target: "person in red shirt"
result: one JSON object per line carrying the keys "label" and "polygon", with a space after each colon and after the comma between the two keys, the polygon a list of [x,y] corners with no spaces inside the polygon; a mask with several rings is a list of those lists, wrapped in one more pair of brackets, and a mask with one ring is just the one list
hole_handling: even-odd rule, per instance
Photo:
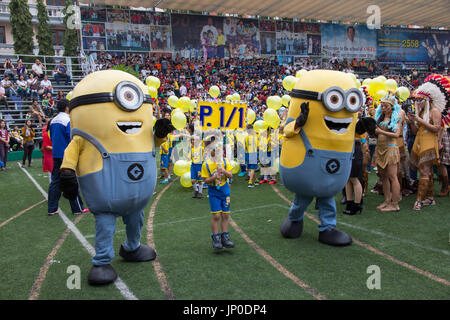
{"label": "person in red shirt", "polygon": [[43,172],[48,172],[49,181],[51,182],[51,173],[53,170],[53,163],[52,144],[48,130],[48,126],[49,120],[47,119],[44,127],[42,131],[43,142],[41,152],[42,150],[43,156]]}

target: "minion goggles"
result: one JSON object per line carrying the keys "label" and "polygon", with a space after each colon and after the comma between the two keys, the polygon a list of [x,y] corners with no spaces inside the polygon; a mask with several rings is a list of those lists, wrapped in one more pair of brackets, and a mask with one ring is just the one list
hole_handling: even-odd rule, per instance
{"label": "minion goggles", "polygon": [[365,104],[365,98],[364,94],[360,90],[356,88],[352,88],[346,91],[339,87],[333,86],[322,92],[309,91],[307,90],[292,89],[290,96],[294,98],[299,98],[311,100],[315,100],[322,101],[326,109],[332,112],[337,112],[341,110],[345,107],[348,112],[354,113],[359,111],[361,107]]}
{"label": "minion goggles", "polygon": [[109,92],[96,93],[79,96],[72,99],[69,103],[69,111],[70,111],[79,106],[101,103],[114,102],[122,110],[130,112],[135,111],[141,107],[143,103],[151,103],[152,99],[150,95],[145,95],[139,87],[135,83],[127,81],[121,81],[115,88],[113,93]]}

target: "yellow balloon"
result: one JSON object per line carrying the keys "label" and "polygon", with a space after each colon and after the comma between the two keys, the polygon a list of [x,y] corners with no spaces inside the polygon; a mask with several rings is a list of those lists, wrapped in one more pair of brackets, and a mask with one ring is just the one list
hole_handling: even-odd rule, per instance
{"label": "yellow balloon", "polygon": [[241,98],[239,93],[234,93],[232,96],[232,101],[240,101]]}
{"label": "yellow balloon", "polygon": [[264,121],[271,127],[275,129],[279,126],[280,122],[280,119],[277,112],[273,109],[268,108],[263,114]]}
{"label": "yellow balloon", "polygon": [[230,162],[230,163],[233,169],[232,168],[232,173],[234,174],[238,174],[240,171],[240,165],[237,161],[233,160],[231,161]]}
{"label": "yellow balloon", "polygon": [[154,87],[148,86],[148,91],[151,97],[154,98],[156,97],[158,92],[156,88]]}
{"label": "yellow balloon", "polygon": [[184,96],[180,98],[177,105],[183,112],[188,112],[190,108],[190,105],[191,101],[189,97]]}
{"label": "yellow balloon", "polygon": [[376,92],[377,93],[373,96],[375,100],[379,100],[387,95],[387,92],[384,90],[378,90],[380,91]]}
{"label": "yellow balloon", "polygon": [[190,171],[190,167],[188,161],[183,160],[179,160],[175,162],[174,166],[173,171],[176,175],[181,177],[184,174]]}
{"label": "yellow balloon", "polygon": [[308,72],[307,70],[303,69],[299,70],[296,72],[296,78],[299,78]]}
{"label": "yellow balloon", "polygon": [[153,76],[148,76],[145,81],[146,85],[154,88],[157,89],[160,87],[160,81],[157,77]]}
{"label": "yellow balloon", "polygon": [[265,121],[261,120],[257,120],[254,124],[253,127],[255,131],[259,132],[267,130],[268,126],[268,125]]}
{"label": "yellow balloon", "polygon": [[186,117],[183,112],[179,109],[176,109],[171,118],[171,121],[174,127],[178,130],[184,129],[186,125],[187,122]]}
{"label": "yellow balloon", "polygon": [[268,107],[272,109],[277,110],[281,107],[282,103],[282,99],[278,96],[269,96],[267,99],[266,103]]}
{"label": "yellow balloon", "polygon": [[66,98],[66,99],[70,101],[72,98],[72,96],[73,92],[71,91],[67,93]]}
{"label": "yellow balloon", "polygon": [[255,112],[250,108],[247,109],[247,114],[246,119],[248,124],[252,124],[255,120],[256,116]]}
{"label": "yellow balloon", "polygon": [[180,182],[182,186],[186,188],[190,188],[192,186],[191,173],[192,172],[185,172],[180,178]]}
{"label": "yellow balloon", "polygon": [[215,98],[219,96],[220,95],[220,91],[219,87],[214,85],[215,86],[211,86],[209,90],[209,95],[210,93],[211,97]]}
{"label": "yellow balloon", "polygon": [[409,98],[410,94],[409,88],[402,86],[398,88],[396,92],[398,97],[400,98],[398,99],[402,102]]}
{"label": "yellow balloon", "polygon": [[373,79],[367,78],[365,79],[364,80],[362,84],[364,86],[369,87],[372,80]]}
{"label": "yellow balloon", "polygon": [[385,77],[381,75],[382,76],[378,76],[378,77],[374,79],[377,79],[382,82],[384,82],[382,83],[386,82],[387,78],[386,80],[386,77]]}
{"label": "yellow balloon", "polygon": [[232,95],[227,95],[225,98],[226,101],[232,101],[233,99]]}
{"label": "yellow balloon", "polygon": [[291,97],[288,95],[284,95],[281,97],[282,103],[282,105],[288,107],[289,107],[289,104],[291,100]]}
{"label": "yellow balloon", "polygon": [[287,76],[283,79],[282,84],[284,89],[288,91],[291,91],[295,85],[298,79],[296,77],[292,76]]}
{"label": "yellow balloon", "polygon": [[[374,97],[376,97],[377,93],[378,91],[387,89],[386,88],[385,83],[379,77],[374,79],[370,82],[370,85],[368,89],[370,95]],[[378,100],[376,98],[374,99]]]}
{"label": "yellow balloon", "polygon": [[178,100],[179,100],[177,96],[173,95],[172,95],[170,96],[169,96],[168,100],[168,104],[174,108],[178,107],[177,106]]}
{"label": "yellow balloon", "polygon": [[397,82],[393,79],[388,79],[387,81],[386,79],[385,85],[387,90],[389,91],[396,92],[397,88]]}

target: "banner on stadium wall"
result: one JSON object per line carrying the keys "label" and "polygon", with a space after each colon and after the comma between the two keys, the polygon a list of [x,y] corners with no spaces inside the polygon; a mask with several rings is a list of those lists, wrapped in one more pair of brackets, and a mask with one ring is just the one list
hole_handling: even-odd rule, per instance
{"label": "banner on stadium wall", "polygon": [[171,14],[172,26],[172,35],[175,53],[185,58],[214,58],[237,57],[245,59],[250,59],[260,54],[260,39],[258,25],[258,20],[211,16],[179,14]]}
{"label": "banner on stadium wall", "polygon": [[221,101],[207,100],[198,102],[198,108],[200,124],[203,130],[216,129],[227,129],[231,130],[238,129],[245,129],[246,121],[247,104],[243,102],[229,102]]}
{"label": "banner on stadium wall", "polygon": [[322,53],[324,58],[332,58],[334,54],[338,58],[345,58],[350,59],[354,58],[358,59],[375,60],[377,53],[377,35],[375,30],[368,29],[367,26],[359,25],[323,24],[321,26],[321,37]]}
{"label": "banner on stadium wall", "polygon": [[396,63],[403,62],[406,64],[429,64],[435,61],[438,66],[449,67],[449,53],[450,31],[446,30],[417,29],[395,28],[390,28],[386,27],[378,30],[378,53],[377,51],[378,60],[382,63]]}

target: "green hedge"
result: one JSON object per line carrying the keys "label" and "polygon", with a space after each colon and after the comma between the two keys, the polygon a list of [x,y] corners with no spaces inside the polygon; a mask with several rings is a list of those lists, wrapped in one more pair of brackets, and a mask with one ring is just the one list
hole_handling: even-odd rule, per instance
{"label": "green hedge", "polygon": [[[24,152],[22,151],[13,151],[8,153],[7,161],[9,161],[22,160],[23,158]],[[33,159],[38,158],[42,158],[42,153],[39,149],[35,149],[32,153],[32,157]]]}

